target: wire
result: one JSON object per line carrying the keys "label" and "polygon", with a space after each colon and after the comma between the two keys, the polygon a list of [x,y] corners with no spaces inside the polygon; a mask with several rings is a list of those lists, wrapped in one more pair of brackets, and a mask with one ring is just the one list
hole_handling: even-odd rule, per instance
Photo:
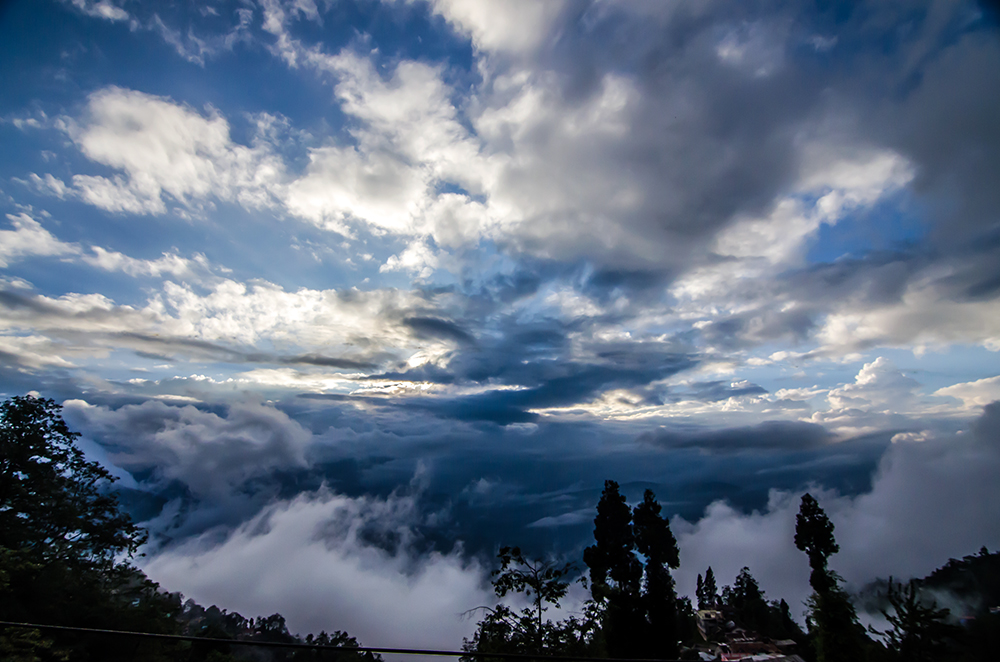
{"label": "wire", "polygon": [[540,659],[582,662],[683,662],[678,660],[638,658],[605,658],[559,655],[508,653],[485,653],[466,651],[368,647],[347,647],[305,643],[273,642],[228,639],[193,636],[91,628],[4,621],[0,621],[0,627],[10,627],[135,637],[180,641],[201,642],[228,645],[261,646],[277,648],[304,648],[328,651],[333,650],[348,652],[363,653],[367,652],[392,654],[492,658],[516,660],[536,660]]}

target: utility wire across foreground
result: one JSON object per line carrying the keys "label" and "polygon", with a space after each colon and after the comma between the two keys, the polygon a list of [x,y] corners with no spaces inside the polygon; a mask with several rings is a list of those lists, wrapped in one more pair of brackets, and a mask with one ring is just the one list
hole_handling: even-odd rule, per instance
{"label": "utility wire across foreground", "polygon": [[355,653],[373,653],[438,656],[488,658],[516,660],[556,660],[568,662],[680,662],[683,661],[654,658],[605,658],[559,655],[438,650],[368,647],[342,647],[308,643],[272,642],[216,638],[180,635],[41,624],[4,621],[0,621],[0,627],[44,630],[167,640],[209,643],[225,645],[255,646],[277,648],[311,649],[323,651],[339,651]]}

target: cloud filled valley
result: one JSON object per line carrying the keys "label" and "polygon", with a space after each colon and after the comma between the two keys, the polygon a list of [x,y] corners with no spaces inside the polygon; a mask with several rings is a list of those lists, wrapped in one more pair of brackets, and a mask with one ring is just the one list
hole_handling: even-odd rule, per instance
{"label": "cloud filled valley", "polygon": [[678,591],[693,596],[696,576],[711,565],[724,584],[748,564],[769,597],[786,599],[799,619],[810,591],[808,562],[792,541],[799,496],[814,493],[834,522],[841,551],[830,562],[852,588],[882,576],[923,576],[953,557],[1000,546],[1000,360],[1000,193],[1000,40],[993,5],[973,2],[755,3],[721,0],[698,3],[259,0],[171,4],[55,0],[0,8],[6,88],[0,99],[0,392],[5,398],[30,392],[57,400],[86,453],[113,471],[121,501],[151,536],[138,563],[153,580],[202,602],[248,613],[282,612],[295,632],[344,629],[370,645],[457,648],[476,626],[464,612],[492,600],[488,577],[499,544],[578,562],[593,537],[594,510],[606,479],[617,480],[631,505],[654,489],[679,541]]}

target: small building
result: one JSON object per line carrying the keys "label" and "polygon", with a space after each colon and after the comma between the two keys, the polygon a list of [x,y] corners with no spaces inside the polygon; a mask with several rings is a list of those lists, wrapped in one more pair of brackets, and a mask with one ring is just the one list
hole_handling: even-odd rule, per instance
{"label": "small building", "polygon": [[696,622],[699,632],[703,639],[707,641],[712,637],[716,636],[723,631],[725,623],[722,612],[717,610],[698,610],[696,613]]}

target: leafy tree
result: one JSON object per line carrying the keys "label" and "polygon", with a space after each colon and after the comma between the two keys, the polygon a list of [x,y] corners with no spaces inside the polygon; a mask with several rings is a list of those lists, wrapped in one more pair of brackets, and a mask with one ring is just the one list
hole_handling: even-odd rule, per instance
{"label": "leafy tree", "polygon": [[88,461],[74,442],[79,434],[70,431],[60,415],[61,407],[52,400],[16,395],[0,405],[0,547],[25,552],[38,561],[57,560],[77,566],[107,567],[120,554],[132,555],[145,540],[145,534],[120,510],[116,498],[103,488],[117,479],[97,463]]}
{"label": "leafy tree", "polygon": [[[382,656],[368,652],[348,652],[344,649],[355,649],[361,646],[355,637],[351,636],[346,632],[337,630],[332,635],[322,631],[316,636],[309,634],[305,639],[305,643],[316,645],[322,647],[329,647],[341,649],[336,654],[335,661],[340,662],[381,662]],[[331,659],[326,651],[318,650],[297,652],[293,659],[298,660],[327,660]]]}
{"label": "leafy tree", "polygon": [[493,573],[494,592],[500,599],[512,594],[522,594],[531,599],[531,606],[518,612],[502,603],[493,608],[481,607],[487,612],[472,639],[465,640],[462,650],[481,653],[566,654],[583,654],[592,656],[598,645],[597,626],[600,616],[597,605],[591,603],[583,618],[572,617],[564,621],[554,622],[543,617],[550,607],[559,607],[568,590],[569,583],[567,579],[576,569],[572,563],[559,564],[553,561],[527,558],[518,547],[501,547],[497,556],[501,564]]}
{"label": "leafy tree", "polygon": [[891,626],[888,630],[880,631],[870,627],[872,633],[883,637],[893,658],[902,662],[931,662],[941,659],[949,647],[949,641],[955,639],[960,633],[958,629],[946,622],[950,612],[946,609],[939,609],[934,602],[926,602],[919,596],[919,582],[913,579],[905,585],[895,582],[890,576],[886,597],[893,611],[880,610]]}
{"label": "leafy tree", "polygon": [[[0,589],[0,618],[101,628],[127,628],[155,632],[177,632],[173,609],[178,607],[137,569],[119,559],[133,555],[146,537],[122,511],[108,488],[115,479],[98,464],[87,460],[75,443],[78,434],[70,431],[60,415],[61,407],[51,400],[20,395],[0,404],[0,561],[8,578]],[[122,642],[91,635],[55,634],[39,643],[33,654],[43,659],[82,655],[108,660],[140,656],[156,661],[172,645],[148,643],[123,647]]]}
{"label": "leafy tree", "polygon": [[[206,610],[191,601],[183,605],[179,593],[167,593],[127,561],[145,540],[145,535],[120,508],[109,488],[115,478],[97,463],[88,461],[75,443],[79,435],[70,431],[60,415],[61,407],[51,400],[28,396],[12,398],[0,404],[0,619],[167,634],[187,633],[223,639],[245,639],[291,643],[301,640],[290,634],[281,614],[253,620],[212,607]],[[319,659],[316,651],[227,650],[227,645],[140,640],[94,634],[58,633],[42,635],[37,630],[0,630],[0,659],[27,662],[74,660],[114,662],[139,659],[150,661],[225,662],[239,659],[268,660]],[[357,640],[338,630],[332,637],[322,632],[318,641],[323,645],[358,648]],[[371,653],[337,653],[340,662],[378,662],[381,658]]]}
{"label": "leafy tree", "polygon": [[501,547],[498,557],[501,561],[500,569],[494,572],[494,588],[498,597],[504,597],[510,593],[522,593],[531,598],[533,606],[531,610],[532,624],[528,631],[534,638],[534,652],[541,652],[545,642],[543,615],[549,604],[559,608],[559,602],[566,594],[569,583],[562,579],[574,569],[571,563],[558,565],[550,561],[528,560],[518,547]]}
{"label": "leafy tree", "polygon": [[607,480],[597,507],[594,536],[596,543],[584,550],[584,562],[590,570],[591,585],[595,600],[611,591],[635,595],[639,593],[643,567],[635,555],[635,540],[632,527],[632,512],[615,481]]}
{"label": "leafy tree", "polygon": [[700,638],[695,612],[691,601],[688,596],[680,596],[677,601],[678,625],[678,639],[683,642],[690,642]]}

